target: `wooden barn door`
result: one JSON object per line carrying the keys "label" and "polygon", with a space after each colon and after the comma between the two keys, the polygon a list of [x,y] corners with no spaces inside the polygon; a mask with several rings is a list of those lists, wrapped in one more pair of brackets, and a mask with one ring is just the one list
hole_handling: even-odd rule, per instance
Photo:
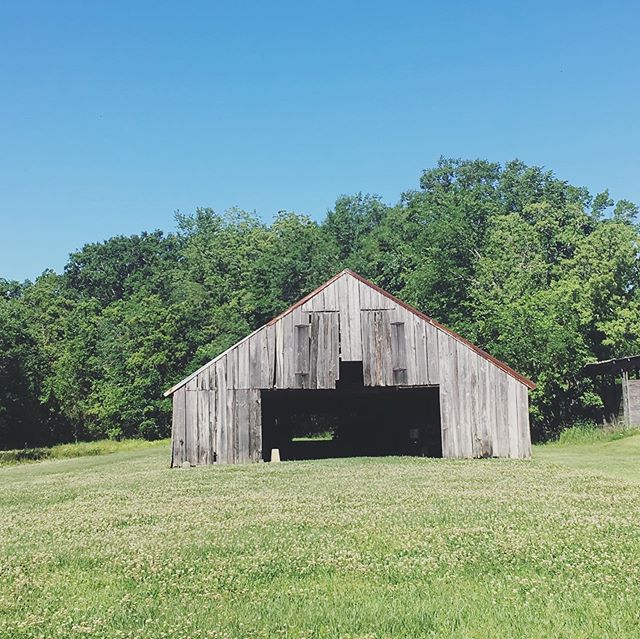
{"label": "wooden barn door", "polygon": [[314,389],[331,389],[335,388],[339,372],[340,339],[339,334],[339,312],[309,312],[308,317],[308,323],[300,323],[294,326],[294,347],[296,387]]}
{"label": "wooden barn door", "polygon": [[361,314],[362,348],[363,352],[363,376],[365,386],[390,386],[407,384],[407,363],[405,325],[403,321],[394,321],[394,312],[390,310],[363,310]]}

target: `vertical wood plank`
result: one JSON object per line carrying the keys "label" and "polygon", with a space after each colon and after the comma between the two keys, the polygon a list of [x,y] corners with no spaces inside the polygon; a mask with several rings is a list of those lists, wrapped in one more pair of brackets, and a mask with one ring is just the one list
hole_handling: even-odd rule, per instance
{"label": "vertical wood plank", "polygon": [[413,316],[414,333],[415,355],[416,362],[415,367],[415,383],[421,385],[432,383],[429,378],[428,371],[428,358],[426,324],[420,317]]}
{"label": "vertical wood plank", "polygon": [[469,391],[468,393],[470,405],[470,421],[472,444],[472,456],[476,458],[484,456],[483,449],[484,451],[482,430],[483,426],[481,414],[481,406],[482,398],[479,367],[480,367],[479,357],[470,349],[466,348],[466,359],[469,370]]}
{"label": "vertical wood plank", "polygon": [[227,382],[226,409],[227,459],[228,463],[236,463],[238,451],[237,407],[236,402],[237,374],[237,358],[233,356],[233,350],[226,356],[226,378]]}
{"label": "vertical wood plank", "polygon": [[236,463],[245,463],[250,461],[250,409],[249,398],[250,390],[246,389],[241,389],[236,392],[236,397],[235,401],[236,405],[237,419],[236,428],[238,435],[238,447],[236,459]]}
{"label": "vertical wood plank", "polygon": [[310,325],[308,324],[297,324],[295,327],[295,354],[296,358],[295,363],[295,370],[296,374],[309,374],[309,364],[310,366],[309,353]]}
{"label": "vertical wood plank", "polygon": [[491,439],[492,456],[498,456],[498,416],[497,397],[496,388],[497,380],[495,372],[496,366],[487,362],[487,387],[486,391],[487,395],[488,417],[489,423],[489,431]]}
{"label": "vertical wood plank", "polygon": [[395,321],[390,323],[392,374],[392,385],[404,385],[408,383],[408,364],[405,323],[402,321]]}
{"label": "vertical wood plank", "polygon": [[384,386],[393,385],[393,372],[391,352],[391,330],[389,312],[381,310],[362,311],[361,319],[363,348],[363,373],[366,386]]}
{"label": "vertical wood plank", "polygon": [[295,368],[294,359],[295,355],[294,348],[294,327],[299,315],[299,309],[296,309],[284,317],[282,321],[284,325],[283,329],[284,345],[283,351],[284,363],[284,388],[296,388]]}
{"label": "vertical wood plank", "polygon": [[274,325],[265,327],[266,339],[263,345],[262,362],[261,367],[263,376],[262,381],[264,388],[272,388],[276,386],[276,375],[275,371],[276,367],[276,330]]}
{"label": "vertical wood plank", "polygon": [[[209,433],[210,444],[209,463],[212,464],[218,462],[218,456],[217,415],[217,406],[216,408],[217,391],[214,384],[209,392],[209,414],[208,418],[210,435]],[[211,379],[215,380],[215,365],[210,367],[213,371],[213,377],[209,377],[211,382]]]}
{"label": "vertical wood plank", "polygon": [[226,441],[225,445],[226,449],[226,461],[231,464],[237,462],[237,413],[236,392],[232,387],[228,387],[226,395]]}
{"label": "vertical wood plank", "polygon": [[186,460],[185,449],[186,434],[185,430],[186,424],[185,408],[186,396],[186,388],[180,387],[172,396],[173,403],[172,418],[172,454],[171,467],[178,467]]}
{"label": "vertical wood plank", "polygon": [[460,432],[461,428],[460,419],[459,386],[459,376],[456,341],[452,338],[448,337],[446,342],[448,354],[449,371],[450,375],[449,380],[450,390],[450,407],[451,417],[450,432],[454,457],[458,458],[462,456],[462,450],[463,446],[460,440]]}
{"label": "vertical wood plank", "polygon": [[416,317],[411,313],[403,309],[397,309],[402,311],[403,320],[405,325],[406,344],[407,354],[407,385],[418,385],[425,382],[419,382],[418,348],[416,332]]}
{"label": "vertical wood plank", "polygon": [[286,388],[285,382],[284,361],[284,351],[285,347],[284,340],[284,323],[282,319],[275,323],[275,341],[274,345],[275,357],[275,371],[276,387],[280,389]]}
{"label": "vertical wood plank", "polygon": [[[198,445],[199,441],[198,432],[197,391],[195,388],[191,388],[187,385],[185,398],[186,397],[185,411],[186,417],[186,429],[185,456],[186,460],[192,465],[197,465],[198,461]],[[195,387],[195,378],[192,385]]]}
{"label": "vertical wood plank", "polygon": [[250,356],[249,349],[250,347],[249,340],[245,340],[237,345],[236,349],[238,362],[238,371],[237,388],[246,389],[251,388],[250,377]]}
{"label": "vertical wood plank", "polygon": [[228,454],[227,413],[227,396],[226,373],[226,356],[216,362],[216,439],[217,461],[220,463],[228,463]]}
{"label": "vertical wood plank", "polygon": [[488,387],[489,381],[488,368],[491,364],[483,358],[478,358],[478,393],[479,405],[480,437],[481,441],[480,454],[481,457],[491,457],[493,453],[491,425]]}
{"label": "vertical wood plank", "polygon": [[315,352],[311,354],[311,361],[315,360],[315,366],[316,388],[330,389],[335,387],[335,383],[339,373],[338,363],[339,359],[338,313],[332,312],[314,314],[317,318],[317,348],[314,342],[314,332],[315,320],[312,318],[312,340]]}
{"label": "vertical wood plank", "polygon": [[392,362],[391,347],[391,327],[390,316],[389,312],[377,311],[378,323],[378,327],[380,335],[380,348],[377,353],[379,360],[379,367],[381,371],[381,375],[382,385],[386,386],[390,386],[394,385],[393,371],[391,363]]}
{"label": "vertical wood plank", "polygon": [[311,310],[317,311],[321,311],[325,306],[325,289],[317,293],[312,299]]}
{"label": "vertical wood plank", "polygon": [[249,419],[250,423],[249,434],[249,438],[250,460],[254,462],[262,461],[262,425],[261,402],[261,391],[253,389],[249,391]]}
{"label": "vertical wood plank", "polygon": [[[358,291],[360,310],[363,311],[370,309],[370,287],[366,286],[362,282],[358,281]],[[362,318],[362,312],[361,315]]]}
{"label": "vertical wood plank", "polygon": [[441,369],[441,379],[439,388],[440,394],[440,404],[441,424],[442,446],[443,457],[448,458],[455,458],[456,454],[454,436],[454,427],[455,415],[452,407],[453,403],[452,382],[452,361],[449,355],[449,345],[447,340],[444,339],[439,341],[439,347],[440,351],[439,356],[442,363]]}
{"label": "vertical wood plank", "polygon": [[330,371],[331,379],[330,377],[331,388],[336,388],[336,382],[339,378],[340,338],[340,334],[339,321],[340,317],[338,312],[334,313],[330,313],[330,320],[331,342],[331,356],[329,369]]}
{"label": "vertical wood plank", "polygon": [[206,465],[210,463],[210,451],[211,447],[210,436],[210,424],[209,419],[210,411],[209,402],[210,390],[199,390],[195,392],[197,400],[197,408],[198,436],[199,440],[198,445],[198,465]]}
{"label": "vertical wood plank", "polygon": [[427,352],[428,372],[429,384],[440,384],[440,374],[439,370],[440,366],[441,358],[439,354],[439,339],[442,334],[440,330],[428,323],[424,322],[425,335]]}
{"label": "vertical wood plank", "polygon": [[334,282],[323,290],[323,297],[322,304],[318,306],[317,310],[322,311],[339,311],[340,307],[339,291],[340,283],[344,278],[344,276]]}
{"label": "vertical wood plank", "polygon": [[520,436],[518,424],[517,393],[517,385],[519,384],[512,376],[507,376],[507,406],[508,418],[509,440],[509,456],[516,459],[521,457],[520,448]]}
{"label": "vertical wood plank", "polygon": [[467,458],[473,457],[473,436],[471,418],[471,368],[469,360],[469,349],[459,341],[455,340],[456,344],[456,354],[458,369],[458,380],[459,424],[458,435],[459,451],[460,457]]}
{"label": "vertical wood plank", "polygon": [[306,323],[299,323],[294,326],[295,336],[294,345],[295,355],[295,365],[296,387],[301,388],[309,388],[310,380],[310,325],[308,322],[308,314],[305,313],[303,319],[307,319]]}
{"label": "vertical wood plank", "polygon": [[340,316],[339,320],[340,324],[341,338],[341,359],[344,361],[352,361],[351,348],[351,333],[352,329],[351,322],[351,318],[349,312],[349,299],[348,282],[349,276],[344,275],[335,282],[337,289],[338,304]]}
{"label": "vertical wood plank", "polygon": [[211,364],[207,369],[208,374],[209,378],[208,387],[210,390],[214,391],[216,387],[216,369],[215,364]]}
{"label": "vertical wood plank", "polygon": [[361,337],[363,353],[363,382],[365,386],[372,386],[372,372],[371,368],[372,354],[372,347],[369,315],[368,311],[363,310],[361,313]]}
{"label": "vertical wood plank", "polygon": [[528,398],[528,388],[522,384],[518,384],[517,388],[518,394],[518,426],[520,438],[520,454],[522,458],[531,458],[531,439],[529,419]]}
{"label": "vertical wood plank", "polygon": [[361,307],[360,298],[360,290],[359,281],[351,275],[347,276],[348,294],[348,312],[350,320],[350,353],[351,361],[361,361],[363,356],[362,352],[361,331],[360,321],[361,317],[360,311]]}
{"label": "vertical wood plank", "polygon": [[312,390],[318,388],[318,353],[319,343],[320,321],[320,313],[310,313],[310,363],[309,386]]}
{"label": "vertical wood plank", "polygon": [[209,386],[209,378],[208,367],[199,373],[196,377],[196,388],[199,390],[208,390]]}
{"label": "vertical wood plank", "polygon": [[508,387],[507,376],[494,365],[493,370],[495,377],[494,386],[495,392],[496,414],[496,451],[498,457],[509,457],[510,450],[509,435],[508,395]]}
{"label": "vertical wood plank", "polygon": [[265,327],[263,327],[249,339],[249,388],[262,388],[262,356],[263,344],[265,337]]}

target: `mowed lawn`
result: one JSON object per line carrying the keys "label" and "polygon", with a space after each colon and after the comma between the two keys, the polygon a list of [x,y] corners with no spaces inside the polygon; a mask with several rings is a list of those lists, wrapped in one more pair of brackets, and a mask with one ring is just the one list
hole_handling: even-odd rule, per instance
{"label": "mowed lawn", "polygon": [[498,460],[452,461],[411,458],[354,459],[170,470],[166,447],[0,468],[0,637],[88,637],[133,638],[268,637],[285,638],[554,637],[639,637],[640,629],[640,436],[608,443],[538,449],[532,462]]}

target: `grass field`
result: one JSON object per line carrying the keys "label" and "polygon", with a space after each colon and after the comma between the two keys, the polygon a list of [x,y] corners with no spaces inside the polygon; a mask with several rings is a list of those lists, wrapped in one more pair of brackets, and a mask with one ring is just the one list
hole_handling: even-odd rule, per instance
{"label": "grass field", "polygon": [[333,460],[169,471],[167,445],[110,454],[0,468],[0,637],[74,638],[79,637],[142,638],[268,637],[285,638],[554,637],[638,637],[640,633],[640,435],[614,441],[537,448],[532,462],[498,460],[454,461],[402,458]]}

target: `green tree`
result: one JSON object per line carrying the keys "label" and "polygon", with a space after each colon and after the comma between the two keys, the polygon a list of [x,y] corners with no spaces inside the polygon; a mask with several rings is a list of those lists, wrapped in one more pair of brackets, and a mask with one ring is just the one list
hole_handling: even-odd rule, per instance
{"label": "green tree", "polygon": [[44,411],[40,401],[40,393],[41,369],[44,364],[42,354],[28,324],[24,307],[21,305],[19,295],[20,287],[15,284],[0,280],[0,447],[9,448],[38,445],[49,442]]}

